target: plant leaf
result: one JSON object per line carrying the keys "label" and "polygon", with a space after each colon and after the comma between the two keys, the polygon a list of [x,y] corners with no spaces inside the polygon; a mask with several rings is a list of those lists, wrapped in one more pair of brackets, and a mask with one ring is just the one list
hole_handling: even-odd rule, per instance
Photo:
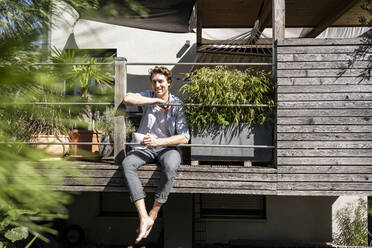
{"label": "plant leaf", "polygon": [[14,243],[14,242],[19,240],[26,239],[28,236],[29,232],[27,227],[17,227],[10,230],[5,233],[5,237]]}

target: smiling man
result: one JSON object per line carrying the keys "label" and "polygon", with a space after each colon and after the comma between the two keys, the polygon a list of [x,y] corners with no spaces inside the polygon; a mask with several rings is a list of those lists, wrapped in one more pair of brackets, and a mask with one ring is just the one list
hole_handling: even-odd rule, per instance
{"label": "smiling man", "polygon": [[[131,106],[144,106],[144,114],[141,120],[139,128],[137,132],[144,135],[143,140],[140,145],[132,146],[132,149],[122,163],[126,182],[129,190],[131,201],[135,204],[140,220],[136,242],[137,243],[148,236],[151,230],[155,220],[162,205],[167,201],[169,193],[173,185],[176,172],[181,162],[181,157],[179,149],[171,145],[183,144],[187,143],[190,137],[188,127],[185,119],[184,108],[181,106],[169,106],[168,103],[173,104],[182,104],[181,100],[171,94],[169,90],[172,80],[172,73],[166,67],[156,67],[149,71],[152,89],[138,93],[128,93],[123,100],[125,104]],[[154,205],[148,214],[145,204],[144,198],[146,196],[136,170],[143,164],[157,162],[161,165],[161,172],[159,184],[156,191]]]}

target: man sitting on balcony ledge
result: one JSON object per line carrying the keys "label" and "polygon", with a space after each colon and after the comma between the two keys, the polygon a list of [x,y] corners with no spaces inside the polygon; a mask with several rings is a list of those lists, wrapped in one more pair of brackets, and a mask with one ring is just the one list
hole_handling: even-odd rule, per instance
{"label": "man sitting on balcony ledge", "polygon": [[[137,243],[148,236],[161,207],[167,200],[170,191],[173,185],[176,172],[181,162],[181,158],[180,151],[175,147],[169,145],[186,144],[190,138],[189,131],[185,118],[184,110],[183,106],[168,106],[167,103],[183,104],[181,100],[169,93],[169,89],[172,79],[172,73],[166,67],[155,67],[150,71],[150,78],[152,86],[152,90],[148,90],[140,93],[128,93],[123,100],[125,104],[131,106],[144,106],[144,114],[141,120],[137,135],[142,135],[143,139],[140,145],[135,145],[122,162],[125,178],[129,190],[131,201],[135,204],[140,220],[138,234],[135,243]],[[158,161],[161,166],[160,181],[156,191],[154,204],[150,212],[147,212],[144,199],[145,193],[137,173],[137,169],[141,166],[147,163],[152,163]]]}

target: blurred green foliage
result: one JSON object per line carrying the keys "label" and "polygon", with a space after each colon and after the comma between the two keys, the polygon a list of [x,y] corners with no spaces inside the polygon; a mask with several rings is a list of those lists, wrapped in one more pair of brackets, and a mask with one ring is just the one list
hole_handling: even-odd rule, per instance
{"label": "blurred green foliage", "polygon": [[[0,247],[18,247],[23,246],[22,242],[34,235],[44,239],[43,232],[55,233],[50,223],[57,218],[67,218],[66,205],[71,201],[71,195],[65,192],[53,190],[53,186],[62,185],[64,178],[69,175],[78,173],[65,161],[41,161],[49,156],[30,146],[14,142],[27,141],[33,133],[56,133],[65,131],[65,125],[69,120],[71,114],[68,108],[62,105],[36,105],[30,103],[37,102],[54,102],[61,101],[63,96],[63,85],[59,82],[60,78],[54,73],[50,67],[34,64],[43,61],[48,52],[43,51],[40,46],[41,42],[41,37],[49,27],[52,14],[58,15],[61,11],[54,0],[1,0],[0,5],[0,147]],[[97,0],[64,0],[80,12],[84,11],[97,5]]]}

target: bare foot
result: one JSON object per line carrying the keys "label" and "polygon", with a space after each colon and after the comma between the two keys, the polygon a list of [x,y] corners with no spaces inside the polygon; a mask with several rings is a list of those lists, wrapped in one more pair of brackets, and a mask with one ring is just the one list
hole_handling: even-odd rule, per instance
{"label": "bare foot", "polygon": [[149,213],[149,216],[155,221],[157,217],[158,213],[158,212],[152,209]]}
{"label": "bare foot", "polygon": [[140,225],[138,233],[139,233],[137,237],[135,242],[136,244],[140,242],[143,238],[147,238],[151,230],[154,223],[154,219],[149,216],[148,217],[142,218],[140,221]]}
{"label": "bare foot", "polygon": [[[153,221],[154,224],[155,222],[155,221],[157,217],[157,213],[152,213],[154,212],[150,211],[149,216]],[[148,229],[144,236],[144,238],[147,238],[152,228],[152,225],[151,228]]]}

